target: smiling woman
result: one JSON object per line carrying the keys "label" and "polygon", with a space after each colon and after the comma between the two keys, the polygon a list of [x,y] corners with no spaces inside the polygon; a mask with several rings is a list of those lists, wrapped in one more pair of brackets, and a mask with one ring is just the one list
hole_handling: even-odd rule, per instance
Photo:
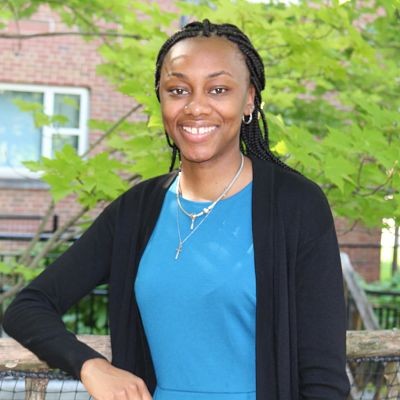
{"label": "smiling woman", "polygon": [[159,93],[164,125],[169,136],[180,150],[182,163],[200,162],[214,166],[218,163],[224,163],[227,176],[236,168],[239,162],[239,133],[243,115],[250,115],[254,108],[254,87],[250,85],[249,74],[244,59],[236,45],[224,38],[216,36],[209,38],[202,37],[183,40],[172,47],[166,56],[162,66],[159,85]]}
{"label": "smiling woman", "polygon": [[[205,22],[193,22],[170,37],[160,50],[156,63],[155,84],[168,142],[172,148],[171,173],[138,184],[108,206],[84,235],[58,260],[19,294],[5,315],[5,330],[51,365],[63,369],[80,378],[90,394],[97,400],[197,400],[253,400],[346,399],[349,388],[345,370],[345,311],[339,254],[332,216],[327,202],[319,187],[284,164],[270,152],[265,115],[261,108],[261,93],[265,85],[264,68],[261,58],[245,34],[233,25]],[[64,329],[60,315],[95,286],[105,282],[109,283],[110,327],[113,359],[112,364]],[[177,154],[180,160],[179,171],[173,170]]]}

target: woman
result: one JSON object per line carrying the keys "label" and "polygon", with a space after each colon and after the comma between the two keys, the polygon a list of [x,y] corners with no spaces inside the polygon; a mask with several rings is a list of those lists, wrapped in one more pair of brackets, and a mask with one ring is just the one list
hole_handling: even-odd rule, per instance
{"label": "woman", "polygon": [[[265,86],[263,65],[260,57],[246,36],[232,24],[215,25],[207,20],[190,24],[167,40],[161,49],[157,61],[155,81],[168,140],[173,149],[173,165],[178,152],[181,160],[180,171],[140,183],[109,205],[84,235],[59,259],[20,293],[5,315],[6,331],[51,365],[65,370],[79,378],[95,399],[147,399],[168,400],[241,400],[346,399],[348,382],[345,371],[345,314],[339,254],[332,217],[326,200],[319,187],[277,160],[269,149],[265,117],[261,108],[261,92]],[[113,358],[112,365],[64,329],[60,315],[95,286],[105,282],[109,283],[110,328]]]}

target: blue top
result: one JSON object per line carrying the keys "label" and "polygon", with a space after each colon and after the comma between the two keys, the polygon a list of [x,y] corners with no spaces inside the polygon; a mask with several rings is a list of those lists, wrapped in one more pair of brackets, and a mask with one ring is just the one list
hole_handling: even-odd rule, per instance
{"label": "blue top", "polygon": [[[190,232],[190,219],[176,205],[176,180],[168,190],[155,228],[143,254],[139,267],[134,289],[152,356],[158,385],[153,400],[255,400],[255,318],[256,296],[251,216],[251,202],[252,184],[248,185],[238,193],[219,202],[203,223],[196,228],[204,217],[197,218],[194,232],[185,242],[178,259],[175,258],[178,242],[178,221],[183,241]],[[183,207],[190,212],[199,212],[210,203],[181,200]]]}

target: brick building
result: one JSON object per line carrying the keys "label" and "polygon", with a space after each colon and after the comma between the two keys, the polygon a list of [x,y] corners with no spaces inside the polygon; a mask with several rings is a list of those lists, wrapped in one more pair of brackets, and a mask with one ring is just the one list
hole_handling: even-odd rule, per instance
{"label": "brick building", "polygon": [[[42,37],[24,41],[0,39],[0,215],[43,215],[49,206],[50,198],[46,186],[25,169],[21,164],[20,159],[38,159],[41,155],[50,156],[65,143],[71,144],[82,153],[86,150],[89,144],[98,138],[99,132],[87,130],[87,120],[94,119],[116,121],[134,105],[133,99],[119,93],[102,77],[96,74],[96,67],[102,60],[96,50],[99,43],[95,41],[85,41],[78,36]],[[65,115],[70,121],[65,127],[52,130],[48,128],[35,129],[31,115],[22,113],[12,102],[15,98],[43,104],[45,112]],[[56,14],[44,7],[28,21],[21,21],[18,27],[19,33],[26,34],[68,31]],[[78,207],[72,197],[57,204],[55,212],[60,218],[61,223],[72,215]],[[32,230],[38,225],[38,221],[27,221],[11,224],[9,219],[0,229],[22,232]],[[6,30],[7,33],[17,33],[17,27],[11,23]],[[0,246],[9,250],[16,243],[2,242]],[[11,130],[15,133],[10,135],[5,132]]]}
{"label": "brick building", "polygon": [[[42,155],[50,156],[65,143],[70,143],[82,152],[98,137],[99,133],[87,129],[87,119],[117,120],[133,106],[133,100],[119,93],[103,78],[96,74],[96,67],[102,60],[96,50],[99,42],[82,40],[79,36],[53,36],[20,41],[0,38],[0,215],[43,215],[48,207],[50,199],[46,186],[22,166],[21,160],[28,158],[37,159]],[[379,256],[380,230],[369,231],[357,225],[350,232],[345,222],[337,221],[338,236],[344,251],[348,252],[355,267],[369,280],[379,279]],[[13,104],[13,98],[42,104],[47,114],[64,114],[70,122],[62,128],[52,129],[48,127],[36,130],[31,116],[23,113]],[[19,32],[25,34],[65,31],[67,30],[58,17],[48,9],[42,8],[28,21],[21,21],[18,28]],[[78,208],[73,199],[69,198],[59,203],[55,211],[63,223]],[[11,230],[24,232],[35,229],[39,221],[15,221],[11,227],[5,225],[0,219],[0,231]],[[12,242],[0,241],[0,251],[11,251],[16,244]],[[6,29],[6,33],[17,33],[17,27],[11,23]],[[373,247],[367,248],[358,248],[368,244]]]}

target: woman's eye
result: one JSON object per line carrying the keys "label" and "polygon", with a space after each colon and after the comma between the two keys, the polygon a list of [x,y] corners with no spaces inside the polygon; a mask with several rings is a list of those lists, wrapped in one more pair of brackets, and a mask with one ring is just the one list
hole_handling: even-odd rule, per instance
{"label": "woman's eye", "polygon": [[179,96],[187,94],[189,92],[185,89],[181,88],[173,88],[167,91],[169,92],[169,93],[173,95]]}
{"label": "woman's eye", "polygon": [[217,88],[213,88],[210,92],[213,94],[222,94],[226,92],[227,90],[226,88],[222,87],[215,87]]}

